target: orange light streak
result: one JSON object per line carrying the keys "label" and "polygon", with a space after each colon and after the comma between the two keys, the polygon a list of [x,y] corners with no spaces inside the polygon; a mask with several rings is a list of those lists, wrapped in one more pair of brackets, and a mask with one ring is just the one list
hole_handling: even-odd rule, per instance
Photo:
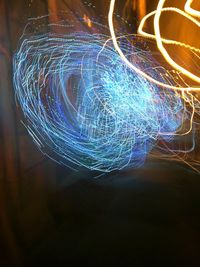
{"label": "orange light streak", "polygon": [[84,14],[84,17],[83,18],[85,23],[86,23],[89,28],[92,28],[92,22],[88,16]]}

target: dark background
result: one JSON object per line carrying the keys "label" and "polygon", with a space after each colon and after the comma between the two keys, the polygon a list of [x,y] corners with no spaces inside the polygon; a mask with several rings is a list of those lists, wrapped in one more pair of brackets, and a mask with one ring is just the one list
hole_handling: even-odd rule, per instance
{"label": "dark background", "polygon": [[[57,12],[71,8],[78,9],[88,15],[86,5],[77,0],[51,0],[47,1],[37,0],[0,0],[0,169],[0,266],[46,266],[200,266],[200,176],[182,164],[169,162],[148,160],[144,167],[140,169],[106,175],[100,178],[94,178],[97,174],[85,171],[74,172],[49,160],[38,151],[31,139],[20,122],[21,115],[19,110],[16,106],[12,83],[12,56],[17,47],[18,40],[29,17],[34,17],[51,13],[50,19],[55,20]],[[156,6],[157,0],[146,0],[147,10],[142,10],[135,0],[137,7],[133,11],[133,2],[129,1],[125,14],[134,15],[139,18],[141,13],[152,11]],[[108,8],[109,1],[96,0],[97,12],[106,16]],[[116,9],[121,15],[126,2],[119,0]],[[129,23],[136,28],[136,21],[130,16]]]}

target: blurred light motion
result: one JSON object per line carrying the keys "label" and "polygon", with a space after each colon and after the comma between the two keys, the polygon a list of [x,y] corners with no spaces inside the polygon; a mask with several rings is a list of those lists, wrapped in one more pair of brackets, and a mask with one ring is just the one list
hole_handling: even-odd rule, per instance
{"label": "blurred light motion", "polygon": [[[141,166],[149,153],[160,140],[171,141],[182,122],[184,106],[179,94],[171,90],[162,90],[137,73],[131,70],[118,54],[113,46],[112,40],[108,41],[108,36],[100,34],[92,34],[85,32],[76,32],[68,34],[53,33],[49,33],[26,36],[22,38],[21,45],[14,57],[14,83],[17,97],[24,114],[26,128],[41,151],[56,161],[72,168],[84,167],[94,170],[105,172],[127,168],[133,168]],[[150,53],[145,52],[133,46],[125,38],[121,38],[121,47],[123,55],[131,60],[133,66],[138,70],[142,63],[155,79],[160,73],[158,69],[154,67],[155,62]]]}
{"label": "blurred light motion", "polygon": [[130,16],[129,11],[131,5],[132,9],[137,16],[138,20],[140,21],[146,14],[147,7],[146,0],[139,0],[141,1],[135,0],[128,0],[125,2],[125,6],[123,12],[123,17],[127,19],[128,21],[130,18]]}
{"label": "blurred light motion", "polygon": [[[162,13],[162,9],[166,1],[167,0],[160,0],[157,9],[157,11],[154,18],[154,28],[156,39],[157,45],[160,51],[166,60],[173,68],[182,73],[187,77],[193,80],[198,83],[200,83],[200,77],[199,77],[195,75],[178,64],[172,59],[167,51],[163,45],[163,44],[160,31],[160,18]],[[189,15],[185,13],[185,14],[183,13],[185,17],[193,22],[199,27],[200,27],[200,22],[194,19]]]}
{"label": "blurred light motion", "polygon": [[191,6],[194,1],[195,0],[188,0],[185,5],[185,11],[189,14],[196,17],[200,17],[200,11],[196,10],[194,10]]}
{"label": "blurred light motion", "polygon": [[[195,91],[199,91],[200,87],[196,86],[194,87],[190,86],[184,88],[182,87],[177,86],[173,86],[170,84],[165,83],[161,82],[160,81],[155,79],[148,74],[136,67],[126,58],[117,41],[117,39],[114,28],[113,22],[113,18],[115,3],[116,0],[111,0],[108,18],[109,25],[110,31],[114,46],[116,50],[119,54],[122,59],[126,64],[128,66],[134,71],[141,75],[145,78],[154,83],[158,85],[166,88],[170,88],[176,90]],[[156,11],[151,13],[151,15],[155,13],[154,20],[154,25],[155,37],[157,44],[158,47],[160,51],[164,57],[171,66],[182,73],[186,76],[200,84],[200,77],[193,74],[175,62],[173,60],[169,55],[163,45],[163,41],[161,37],[160,30],[160,19],[164,4],[166,0],[160,0]],[[177,12],[183,15],[187,18],[193,22],[199,27],[200,27],[200,22],[193,18],[191,16],[176,8],[170,8],[166,9],[165,7],[164,11],[169,10]],[[139,27],[140,32],[138,33],[143,33],[142,29],[145,21],[150,15],[148,15],[142,20],[141,25],[143,25]],[[177,45],[181,43],[179,42],[174,41],[176,42],[170,40],[170,43]],[[196,52],[200,52],[199,48],[194,48]],[[188,48],[192,48],[190,46],[185,44],[180,45],[184,45]],[[149,37],[149,33],[144,35]]]}
{"label": "blurred light motion", "polygon": [[83,21],[84,19],[84,21],[88,26],[90,29],[92,26],[92,22],[88,16],[84,14]]}
{"label": "blurred light motion", "polygon": [[[199,28],[200,26],[200,22],[192,16],[199,17],[200,12],[191,8],[193,1],[188,0],[185,5],[185,11],[179,9],[175,7],[164,7],[166,0],[159,0],[157,10],[152,12],[144,17],[141,22],[139,27],[138,32],[142,37],[154,39],[156,40],[157,46],[160,52],[163,57],[169,64],[171,66],[175,76],[184,75],[184,77],[190,79],[193,85],[195,81],[197,85],[190,86],[186,81],[183,84],[178,82],[173,84],[166,79],[164,82],[155,76],[152,76],[150,72],[144,70],[140,67],[131,62],[121,49],[121,43],[120,45],[121,36],[117,37],[115,32],[114,25],[114,12],[115,4],[116,0],[111,0],[110,3],[108,18],[109,27],[113,44],[120,57],[129,68],[136,73],[154,84],[158,85],[164,89],[174,90],[174,92],[180,92],[182,98],[185,103],[185,106],[189,105],[192,110],[191,113],[185,110],[188,114],[190,118],[190,125],[189,129],[183,132],[179,131],[174,135],[181,135],[179,136],[188,135],[190,132],[193,136],[192,130],[196,131],[193,127],[195,124],[196,126],[200,123],[194,120],[195,115],[199,115],[200,113],[199,106],[200,108],[200,102],[195,93],[200,90],[200,79],[199,75],[194,74],[181,65],[175,62],[175,60],[171,57],[166,49],[163,44],[169,44],[182,47],[191,51],[192,56],[196,57],[199,61],[200,57],[200,49],[191,45],[174,40],[165,39],[161,36],[160,29],[160,21],[162,13],[168,11],[177,13],[187,19]],[[143,30],[145,22],[154,15],[154,34],[147,33]],[[177,158],[186,162],[186,151],[177,148],[177,152],[170,150]],[[193,151],[195,146],[195,141],[193,137],[193,144],[191,148],[188,152]],[[185,122],[184,120],[181,128],[184,129],[185,127]],[[179,155],[180,153],[184,153],[184,158]],[[199,164],[197,160],[194,165]]]}

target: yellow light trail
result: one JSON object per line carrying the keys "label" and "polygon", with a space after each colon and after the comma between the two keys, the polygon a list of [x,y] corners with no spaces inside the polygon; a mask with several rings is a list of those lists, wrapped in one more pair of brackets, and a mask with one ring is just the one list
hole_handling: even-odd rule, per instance
{"label": "yellow light trail", "polygon": [[[158,4],[157,9],[144,17],[141,22],[138,29],[138,33],[142,36],[156,40],[157,46],[159,50],[167,62],[176,70],[197,83],[200,84],[200,77],[195,75],[178,64],[170,57],[166,49],[164,48],[163,43],[167,44],[171,44],[183,47],[192,51],[196,53],[200,53],[200,49],[178,41],[165,39],[161,37],[160,28],[160,20],[162,12],[170,11],[175,12],[179,14],[187,19],[193,23],[198,27],[200,27],[200,22],[191,16],[200,16],[200,12],[191,8],[192,0],[188,0],[185,5],[185,13],[184,11],[174,7],[164,7],[166,0],[159,0]],[[196,110],[194,101],[199,102],[191,93],[193,91],[200,91],[200,87],[198,86],[194,87],[190,86],[186,87],[178,86],[173,86],[170,84],[164,83],[157,80],[148,75],[148,74],[137,67],[128,60],[119,46],[117,40],[122,37],[116,37],[113,20],[114,9],[116,0],[111,0],[110,3],[108,18],[109,27],[112,41],[115,48],[118,53],[127,66],[138,74],[157,85],[165,88],[172,89],[176,91],[181,93],[183,100],[191,106],[192,110],[190,120],[189,129],[183,133],[173,133],[175,135],[181,135],[181,136],[189,134],[192,130],[195,111]],[[143,30],[146,21],[150,16],[154,16],[154,34],[149,34]],[[171,135],[172,133],[159,133],[165,135]]]}
{"label": "yellow light trail", "polygon": [[200,11],[194,10],[191,6],[194,0],[188,0],[185,5],[184,9],[186,10],[184,11],[191,15],[196,17],[200,17]]}
{"label": "yellow light trail", "polygon": [[[139,34],[148,38],[155,39],[156,39],[156,36],[153,34],[148,33],[143,30],[145,24],[147,20],[151,17],[156,14],[157,11],[152,11],[152,12],[148,14],[142,19],[138,28],[138,34]],[[179,9],[173,7],[169,7],[167,8],[163,8],[162,11],[163,12],[171,11],[179,14],[182,15],[187,18],[192,22],[198,26],[200,25],[200,24],[197,20],[190,16],[189,16],[183,11]],[[173,40],[172,40],[161,38],[163,43],[169,44],[173,44],[176,45],[181,46],[194,51],[200,53],[200,49],[197,48],[184,43]]]}
{"label": "yellow light trail", "polygon": [[[170,43],[176,45],[180,45],[195,51],[199,53],[199,48],[194,48],[186,44],[171,40],[166,40],[161,37],[160,30],[160,18],[163,11],[163,7],[166,0],[160,0],[158,4],[157,9],[154,13],[155,14],[154,19],[154,29],[155,35],[154,37],[156,40],[158,48],[166,60],[173,68],[182,73],[186,76],[198,83],[200,83],[200,78],[179,65],[175,62],[173,60],[169,55],[163,45],[163,43]],[[151,77],[146,73],[135,66],[128,60],[120,48],[118,44],[114,28],[113,19],[115,4],[116,0],[111,0],[108,18],[109,27],[114,47],[119,54],[122,59],[126,64],[126,65],[140,75],[141,75],[148,80],[156,84],[165,88],[173,89],[179,91],[187,91],[185,92],[194,91],[200,91],[200,86],[194,87],[184,87],[174,86],[164,83],[160,82],[157,80]],[[180,14],[181,14],[188,19],[193,22],[200,28],[200,23],[196,19],[192,18],[189,14],[187,14],[183,11],[177,8],[173,8]],[[143,25],[146,20],[150,15],[149,13],[142,21]],[[139,29],[141,30],[144,27],[140,25]],[[190,4],[194,1],[186,1]],[[145,33],[144,35],[150,36],[149,34]],[[174,10],[171,7],[170,9]]]}
{"label": "yellow light trail", "polygon": [[[160,19],[162,12],[163,7],[166,1],[167,0],[160,0],[158,5],[157,8],[157,12],[155,13],[154,22],[154,29],[156,38],[157,46],[160,51],[166,60],[172,67],[178,71],[179,71],[189,78],[193,80],[198,83],[200,83],[200,77],[197,76],[193,74],[189,71],[182,67],[173,60],[169,55],[163,44],[160,31]],[[191,20],[191,16],[185,13],[184,12],[184,16],[188,19]],[[196,20],[196,24],[199,28],[200,27],[200,23],[197,21]]]}

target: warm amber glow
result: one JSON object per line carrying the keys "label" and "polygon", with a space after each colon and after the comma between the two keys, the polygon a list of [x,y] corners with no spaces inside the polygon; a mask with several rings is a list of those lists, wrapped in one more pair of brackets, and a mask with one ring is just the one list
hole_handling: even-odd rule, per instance
{"label": "warm amber glow", "polygon": [[[171,7],[167,8],[163,8],[166,0],[160,0],[157,7],[157,10],[150,13],[143,18],[139,27],[139,33],[145,37],[154,38],[156,41],[158,49],[166,60],[174,69],[183,74],[192,80],[200,84],[200,77],[195,75],[178,64],[170,57],[166,49],[164,48],[163,43],[178,45],[194,51],[197,53],[200,53],[200,51],[198,48],[190,46],[189,44],[183,43],[173,40],[168,40],[161,37],[160,28],[160,20],[162,12],[167,11],[171,11],[176,12],[180,14],[192,22],[198,27],[200,27],[200,22],[194,18],[189,14],[177,8],[173,8]],[[195,112],[195,106],[194,102],[195,98],[191,93],[191,91],[200,91],[200,87],[184,87],[173,86],[169,84],[160,82],[157,80],[149,76],[148,74],[137,67],[128,60],[120,48],[118,44],[117,38],[115,32],[113,22],[113,17],[115,4],[115,0],[111,0],[110,4],[110,8],[108,18],[109,26],[112,39],[115,48],[118,53],[127,66],[140,75],[152,82],[156,84],[165,88],[169,88],[177,91],[182,92],[182,98],[192,107],[192,111],[190,121],[190,126],[188,130],[181,134],[177,133],[177,135],[185,135],[191,132],[193,124],[193,120]],[[143,27],[146,20],[154,14],[154,29],[155,35],[150,34],[143,31]],[[185,11],[191,5],[192,1],[187,1]],[[170,133],[160,133],[165,135]]]}
{"label": "warm amber glow", "polygon": [[90,29],[92,26],[92,22],[88,16],[84,14],[84,18],[83,16],[84,21]]}
{"label": "warm amber glow", "polygon": [[139,1],[138,2],[138,9],[139,13],[138,11],[139,17],[138,17],[140,21],[146,14],[146,0],[141,0]]}
{"label": "warm amber glow", "polygon": [[[115,0],[111,0],[110,4],[110,8],[108,18],[109,25],[110,31],[114,46],[116,50],[119,54],[122,59],[127,65],[128,66],[137,73],[141,75],[145,78],[154,83],[158,85],[166,88],[170,88],[176,90],[180,90],[188,92],[191,91],[200,91],[200,87],[187,87],[183,88],[183,87],[172,86],[168,84],[163,83],[151,77],[146,73],[141,70],[132,64],[125,56],[119,46],[117,40],[115,33],[113,22],[113,16],[115,4]],[[160,18],[163,11],[163,7],[165,2],[165,0],[160,0],[156,12],[155,10],[154,22],[155,40],[156,38],[157,45],[160,51],[167,61],[167,62],[171,64],[172,67],[198,83],[200,83],[200,77],[197,76],[187,70],[173,61],[173,60],[169,55],[163,45],[163,38],[161,37],[160,30]],[[193,22],[199,27],[200,27],[200,23],[195,19],[193,18],[188,14],[178,9],[176,9],[176,11],[182,14],[188,19]],[[178,45],[187,46],[187,48],[191,48],[190,47],[189,45],[174,41],[170,40],[170,43],[172,43],[175,45],[180,44]],[[194,49],[198,52],[197,48]],[[144,21],[143,19],[142,24]]]}
{"label": "warm amber glow", "polygon": [[[157,11],[152,11],[152,12],[146,15],[142,20],[139,26],[138,31],[139,34],[148,38],[155,39],[156,39],[156,36],[153,34],[148,33],[143,30],[146,22],[149,18],[155,15]],[[200,53],[200,49],[197,48],[192,46],[185,43],[180,42],[173,40],[161,38],[163,43],[168,44],[172,44],[184,47],[194,51]],[[171,11],[179,14],[185,17],[188,15],[183,11],[179,9],[172,7],[168,7],[170,8],[164,8],[163,7],[162,12]],[[199,26],[199,22],[192,17],[190,16],[186,18],[190,19],[189,20],[198,26]]]}
{"label": "warm amber glow", "polygon": [[185,5],[185,12],[186,12],[191,15],[196,17],[200,17],[200,11],[194,10],[191,6],[194,1],[195,0],[188,0]]}
{"label": "warm amber glow", "polygon": [[57,5],[56,0],[48,0],[48,7],[50,15],[50,21],[53,23],[57,23],[55,22],[59,21],[58,15],[56,14],[58,14],[57,9]]}
{"label": "warm amber glow", "polygon": [[[162,13],[163,7],[166,1],[167,0],[160,0],[158,5],[157,10],[154,17],[154,28],[155,36],[158,48],[164,57],[167,62],[175,69],[178,71],[179,71],[189,78],[193,80],[198,83],[200,83],[200,77],[199,77],[195,75],[178,64],[172,59],[163,45],[163,42],[161,37],[160,28],[160,18]],[[183,15],[183,16],[191,21],[192,21],[199,27],[200,27],[200,23],[196,20],[186,13],[185,13],[178,9],[179,13]]]}

